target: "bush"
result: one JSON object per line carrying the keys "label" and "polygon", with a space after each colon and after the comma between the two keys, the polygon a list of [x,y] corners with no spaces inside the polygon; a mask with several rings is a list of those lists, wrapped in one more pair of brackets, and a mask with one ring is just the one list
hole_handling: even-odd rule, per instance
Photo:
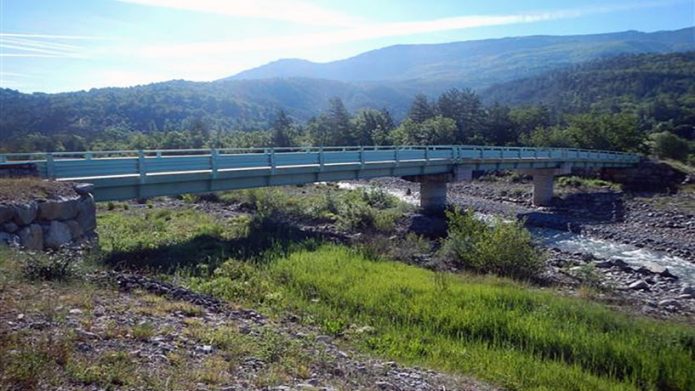
{"label": "bush", "polygon": [[673,159],[685,162],[687,161],[690,148],[688,141],[670,132],[666,131],[665,132],[655,133],[650,136],[652,144],[652,152],[658,157],[664,159]]}
{"label": "bush", "polygon": [[471,210],[463,214],[459,210],[447,211],[448,229],[448,236],[441,250],[444,255],[452,257],[464,267],[482,273],[489,273],[521,279],[531,279],[537,276],[544,264],[539,251],[533,246],[531,234],[518,222],[504,222],[497,220],[491,226],[475,218]]}
{"label": "bush", "polygon": [[77,258],[75,255],[67,251],[46,254],[44,253],[37,254],[29,253],[25,253],[25,262],[23,268],[23,272],[26,277],[31,280],[62,280],[67,278],[72,274],[75,262]]}

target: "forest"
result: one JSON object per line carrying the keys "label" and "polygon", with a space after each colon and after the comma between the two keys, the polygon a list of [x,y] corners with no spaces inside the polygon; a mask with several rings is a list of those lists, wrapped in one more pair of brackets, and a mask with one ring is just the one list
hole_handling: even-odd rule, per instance
{"label": "forest", "polygon": [[[77,102],[74,94],[28,95],[9,90],[0,91],[2,102],[2,149],[6,152],[130,149],[157,149],[331,145],[442,144],[470,144],[572,147],[642,152],[692,162],[695,133],[695,52],[663,54],[627,55],[596,61],[534,77],[497,85],[479,93],[473,90],[452,88],[433,98],[420,93],[413,98],[403,119],[385,109],[363,108],[350,112],[339,97],[329,98],[327,108],[304,122],[285,108],[255,106],[236,99],[228,101],[186,93],[186,82],[180,82],[179,88],[151,85],[156,93],[109,94],[104,90],[92,90],[90,100],[82,96]],[[76,131],[74,112],[78,105],[81,116],[78,121],[86,131]],[[223,89],[215,88],[218,97],[224,96]],[[65,123],[71,117],[72,125]]]}

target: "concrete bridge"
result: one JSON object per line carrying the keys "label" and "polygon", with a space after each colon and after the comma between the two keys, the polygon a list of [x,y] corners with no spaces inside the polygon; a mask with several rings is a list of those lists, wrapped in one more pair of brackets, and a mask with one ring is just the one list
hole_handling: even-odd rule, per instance
{"label": "concrete bridge", "polygon": [[640,155],[616,152],[574,149],[446,145],[442,146],[392,146],[224,149],[109,151],[9,154],[0,155],[0,168],[31,167],[40,177],[58,180],[90,183],[94,185],[94,197],[98,201],[137,199],[159,196],[222,191],[226,190],[386,177],[401,177],[421,184],[421,206],[427,210],[442,209],[446,204],[447,182],[471,180],[473,171],[516,170],[533,177],[534,189],[533,201],[537,205],[547,205],[553,197],[553,177],[569,174],[573,168],[631,167],[639,162]]}

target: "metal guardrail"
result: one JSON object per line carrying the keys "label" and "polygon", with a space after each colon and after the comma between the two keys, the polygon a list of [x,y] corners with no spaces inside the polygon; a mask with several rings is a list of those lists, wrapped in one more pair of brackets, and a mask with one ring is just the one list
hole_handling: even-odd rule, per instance
{"label": "metal guardrail", "polygon": [[457,163],[499,161],[509,162],[540,161],[575,162],[589,162],[630,165],[639,162],[639,155],[620,152],[561,148],[503,147],[466,145],[434,145],[430,146],[362,146],[267,148],[245,148],[103,151],[14,153],[0,154],[0,166],[21,163],[34,163],[43,177],[61,179],[118,176],[140,176],[140,182],[144,183],[148,175],[209,171],[214,179],[219,172],[235,170],[270,168],[272,174],[281,167],[319,166],[319,170],[328,165],[359,165],[363,167],[368,164],[390,162],[397,166],[402,162],[421,162],[425,165],[435,162]]}

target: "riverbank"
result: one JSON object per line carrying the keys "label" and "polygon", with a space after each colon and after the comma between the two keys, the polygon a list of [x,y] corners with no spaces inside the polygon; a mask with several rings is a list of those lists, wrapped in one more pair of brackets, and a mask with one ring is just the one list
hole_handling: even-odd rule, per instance
{"label": "riverbank", "polygon": [[[465,209],[471,208],[483,218],[523,219],[539,241],[549,252],[545,277],[571,294],[591,295],[607,303],[651,316],[695,319],[695,262],[692,256],[695,237],[695,221],[691,207],[695,202],[695,193],[688,190],[680,194],[668,195],[624,194],[613,185],[598,182],[604,187],[559,186],[553,207],[537,208],[531,204],[532,184],[521,177],[486,177],[481,181],[453,184],[449,186],[448,198],[450,203]],[[408,202],[418,204],[418,184],[390,178],[370,181],[354,182],[343,187],[369,186],[382,188]],[[651,218],[649,225],[645,225],[645,218]],[[442,226],[430,221],[429,226]]]}

